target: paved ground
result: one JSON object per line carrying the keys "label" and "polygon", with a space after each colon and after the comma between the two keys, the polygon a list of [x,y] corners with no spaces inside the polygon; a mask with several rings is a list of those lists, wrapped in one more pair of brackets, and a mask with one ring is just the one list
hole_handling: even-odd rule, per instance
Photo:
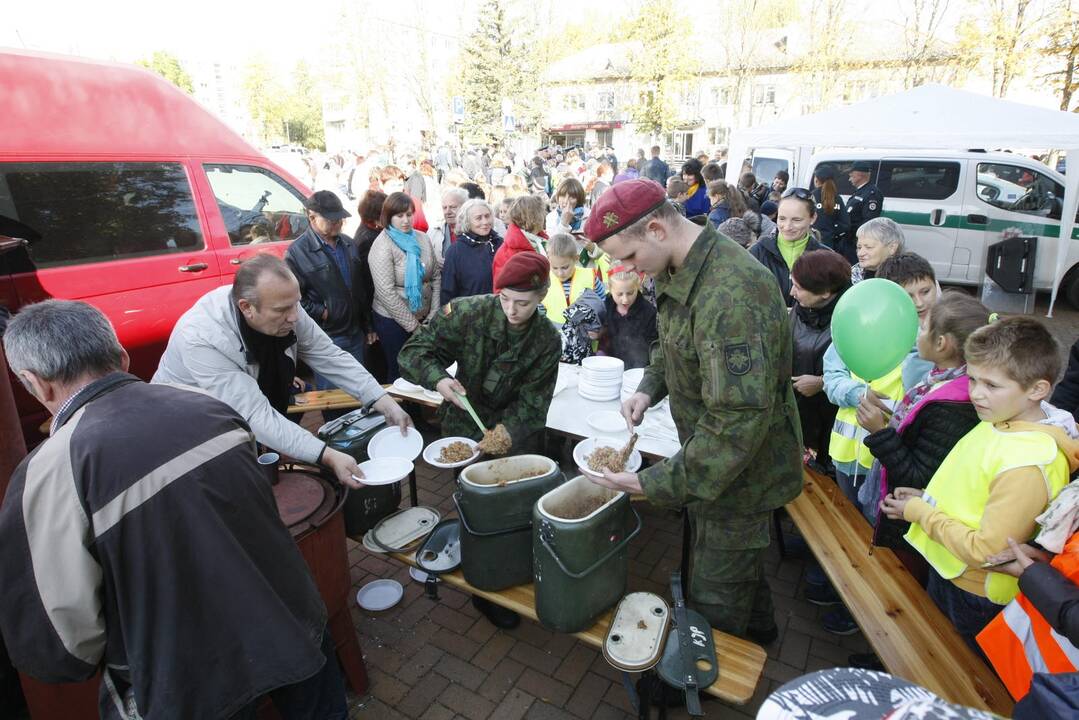
{"label": "paved ground", "polygon": [[[620,678],[597,651],[568,636],[553,633],[526,619],[514,631],[498,631],[473,608],[466,594],[442,587],[439,602],[429,600],[400,564],[368,553],[362,546],[349,543],[353,591],[373,579],[391,577],[401,582],[407,591],[401,604],[384,613],[369,613],[354,606],[353,618],[360,635],[371,679],[370,696],[353,700],[351,718],[396,720],[400,718],[492,720],[635,717]],[[775,595],[781,637],[767,648],[769,657],[757,694],[746,707],[733,707],[712,699],[704,705],[708,718],[752,718],[765,695],[777,686],[808,671],[845,664],[849,653],[868,650],[860,634],[840,639],[821,630],[818,608],[800,599],[804,560],[799,558],[780,559],[774,550],[767,561],[768,577]],[[679,561],[681,538],[678,516],[641,505],[644,528],[631,545],[630,590],[647,590],[669,596],[665,582]],[[450,471],[438,471],[419,462],[418,468],[420,503],[451,514],[453,481]],[[673,711],[670,718],[687,717],[683,711]]]}

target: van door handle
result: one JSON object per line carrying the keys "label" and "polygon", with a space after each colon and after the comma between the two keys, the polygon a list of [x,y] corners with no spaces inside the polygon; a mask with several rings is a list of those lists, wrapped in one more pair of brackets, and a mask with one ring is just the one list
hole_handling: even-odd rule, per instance
{"label": "van door handle", "polygon": [[930,224],[934,226],[939,226],[943,224],[945,216],[945,209],[937,208],[931,211],[930,218]]}
{"label": "van door handle", "polygon": [[247,258],[234,257],[228,261],[232,265],[239,265],[243,263]]}
{"label": "van door handle", "polygon": [[179,266],[178,270],[181,272],[193,273],[194,272],[200,272],[208,268],[208,263],[194,263],[189,265],[185,265]]}
{"label": "van door handle", "polygon": [[988,225],[988,220],[987,216],[979,214],[968,214],[967,219],[968,224],[984,225]]}

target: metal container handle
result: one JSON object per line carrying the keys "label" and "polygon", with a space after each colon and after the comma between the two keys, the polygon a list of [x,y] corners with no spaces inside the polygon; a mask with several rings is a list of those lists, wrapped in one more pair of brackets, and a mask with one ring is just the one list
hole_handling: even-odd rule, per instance
{"label": "metal container handle", "polygon": [[554,549],[549,543],[543,533],[538,534],[541,543],[555,561],[561,570],[568,576],[574,579],[582,579],[597,569],[603,564],[609,560],[638,534],[642,527],[641,519],[635,509],[631,505],[630,509],[637,523],[634,530],[591,566],[580,573],[574,573],[567,568]]}
{"label": "metal container handle", "polygon": [[462,524],[465,529],[469,534],[481,537],[487,537],[513,533],[531,529],[532,525],[531,521],[527,524],[518,527],[490,532],[479,532],[472,529],[459,503],[459,498],[462,493],[458,491],[452,494],[453,501]]}

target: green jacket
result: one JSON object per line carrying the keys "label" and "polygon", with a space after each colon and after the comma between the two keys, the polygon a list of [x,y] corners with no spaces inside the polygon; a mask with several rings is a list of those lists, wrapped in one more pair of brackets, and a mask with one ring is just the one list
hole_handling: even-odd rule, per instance
{"label": "green jacket", "polygon": [[777,509],[798,495],[802,486],[800,426],[791,382],[792,350],[787,309],[770,272],[741,247],[706,223],[691,249],[682,268],[656,279],[659,335],[639,390],[650,395],[653,404],[669,394],[671,410],[683,448],[668,460],[641,471],[640,480],[648,499],[667,505],[709,504],[709,515],[731,516]]}
{"label": "green jacket", "polygon": [[[401,374],[406,380],[431,388],[448,375],[445,368],[454,362],[459,363],[456,377],[466,389],[468,398],[482,421],[491,429],[498,423],[504,424],[513,441],[512,454],[538,449],[557,378],[561,346],[560,334],[546,318],[537,313],[519,336],[513,333],[495,295],[456,298],[428,324],[420,327],[404,346],[398,357]],[[482,435],[467,413],[447,401],[440,408],[443,435],[479,439]]]}

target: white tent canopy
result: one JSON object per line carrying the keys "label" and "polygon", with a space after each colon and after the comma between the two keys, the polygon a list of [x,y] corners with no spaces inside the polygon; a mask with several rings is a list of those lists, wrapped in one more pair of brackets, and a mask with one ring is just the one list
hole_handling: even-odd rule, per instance
{"label": "white tent canopy", "polygon": [[[737,132],[732,135],[728,157],[727,180],[736,181],[741,168],[740,161],[751,147],[791,148],[797,151],[798,168],[807,163],[815,148],[943,149],[952,150],[1010,148],[1053,148],[1067,151],[1071,166],[1079,160],[1079,114],[1045,109],[936,85],[925,85],[898,94],[874,99],[837,109],[785,120],[768,125]],[[1052,300],[1054,304],[1064,272],[1079,198],[1079,168],[1073,167],[1066,180]]]}

